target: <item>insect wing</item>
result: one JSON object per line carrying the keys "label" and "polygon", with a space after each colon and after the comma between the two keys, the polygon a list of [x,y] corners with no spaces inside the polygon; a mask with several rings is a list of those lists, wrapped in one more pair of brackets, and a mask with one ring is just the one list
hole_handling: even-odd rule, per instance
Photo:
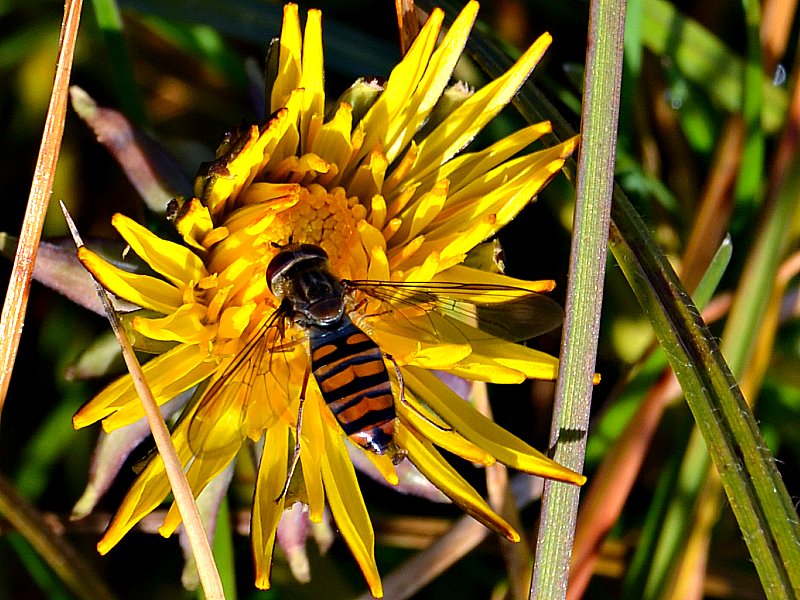
{"label": "insect wing", "polygon": [[447,282],[390,282],[371,280],[355,280],[345,282],[347,288],[359,291],[387,305],[372,313],[383,316],[391,312],[394,318],[401,318],[418,323],[425,323],[424,314],[435,311],[509,341],[521,341],[538,336],[558,328],[563,323],[563,309],[549,297],[518,287],[486,284]]}
{"label": "insect wing", "polygon": [[[188,443],[193,452],[206,454],[225,451],[232,443],[240,443],[248,433],[248,413],[257,399],[265,397],[267,393],[267,378],[277,377],[288,390],[289,380],[288,357],[282,346],[283,338],[283,322],[286,317],[279,309],[274,312],[265,324],[233,359],[220,375],[211,381],[198,400],[196,408],[189,414]],[[232,439],[231,431],[238,432],[239,436]]]}

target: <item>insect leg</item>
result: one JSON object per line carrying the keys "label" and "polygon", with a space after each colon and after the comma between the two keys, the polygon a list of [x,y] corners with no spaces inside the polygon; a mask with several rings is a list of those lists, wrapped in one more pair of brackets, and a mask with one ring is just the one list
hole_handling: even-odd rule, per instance
{"label": "insect leg", "polygon": [[452,427],[445,427],[433,422],[425,415],[405,399],[405,383],[399,366],[393,356],[387,353],[384,353],[385,357],[393,364],[398,382],[399,392],[398,400],[422,418],[430,423],[438,429],[442,431],[453,431]]}
{"label": "insect leg", "polygon": [[291,481],[300,459],[301,441],[301,432],[303,409],[306,393],[307,385],[310,374],[310,368],[306,368],[300,395],[298,412],[295,435],[295,445],[291,461],[284,486],[280,494],[275,500],[276,503],[286,496]]}

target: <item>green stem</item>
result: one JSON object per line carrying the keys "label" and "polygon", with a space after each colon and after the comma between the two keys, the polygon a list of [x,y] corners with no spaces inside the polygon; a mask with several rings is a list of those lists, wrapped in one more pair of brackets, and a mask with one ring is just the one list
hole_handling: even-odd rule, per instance
{"label": "green stem", "polygon": [[[582,121],[582,144],[578,161],[577,196],[561,360],[551,436],[555,461],[575,470],[582,470],[584,460],[605,270],[616,144],[625,17],[625,0],[592,0]],[[545,485],[536,559],[530,598],[551,600],[565,597],[578,504],[579,491],[576,487],[547,481]]]}

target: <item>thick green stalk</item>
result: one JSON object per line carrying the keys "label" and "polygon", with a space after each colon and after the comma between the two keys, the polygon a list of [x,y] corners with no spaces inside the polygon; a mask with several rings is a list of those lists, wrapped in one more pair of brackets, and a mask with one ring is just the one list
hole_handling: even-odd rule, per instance
{"label": "thick green stalk", "polygon": [[716,467],[758,572],[769,598],[798,598],[797,575],[791,565],[800,564],[800,529],[791,500],[753,417],[720,351],[674,272],[654,243],[646,226],[622,193],[615,196],[610,241],[611,250],[654,328],[675,372]]}
{"label": "thick green stalk", "polygon": [[[591,8],[582,123],[582,144],[578,161],[577,196],[561,360],[550,443],[556,461],[575,470],[581,470],[583,466],[589,418],[605,269],[617,133],[625,12],[625,0],[593,0]],[[547,481],[544,491],[542,513],[530,598],[551,600],[565,598],[580,490],[572,486]]]}

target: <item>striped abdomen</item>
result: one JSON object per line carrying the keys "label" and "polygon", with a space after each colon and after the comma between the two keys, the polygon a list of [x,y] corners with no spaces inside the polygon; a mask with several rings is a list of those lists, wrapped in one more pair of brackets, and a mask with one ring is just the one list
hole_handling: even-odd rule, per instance
{"label": "striped abdomen", "polygon": [[345,316],[338,327],[312,331],[310,336],[311,368],[324,399],[344,431],[353,442],[378,454],[385,454],[392,440],[396,415],[390,381],[379,347]]}

